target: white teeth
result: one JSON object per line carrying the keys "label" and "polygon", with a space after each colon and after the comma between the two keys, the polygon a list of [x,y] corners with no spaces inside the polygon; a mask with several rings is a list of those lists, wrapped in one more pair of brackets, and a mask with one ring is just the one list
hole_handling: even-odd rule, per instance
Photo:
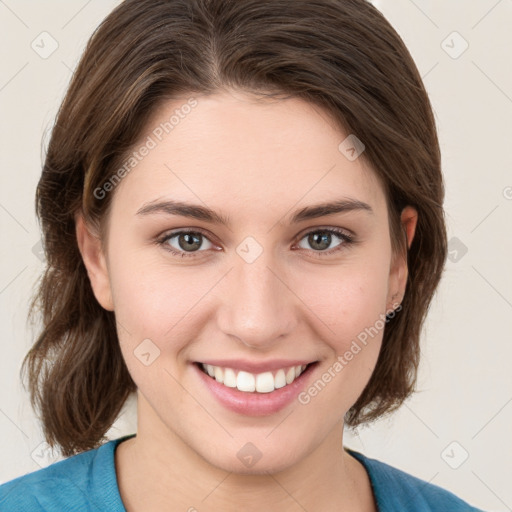
{"label": "white teeth", "polygon": [[214,374],[215,378],[218,382],[223,383],[223,372],[221,368],[219,367],[214,367]]}
{"label": "white teeth", "polygon": [[239,371],[237,378],[237,388],[241,391],[251,392],[255,391],[255,377],[251,374],[247,372],[243,371]]}
{"label": "white teeth", "polygon": [[201,366],[210,377],[215,378],[216,381],[228,387],[237,389],[244,392],[250,392],[269,393],[292,383],[305,369],[307,365],[292,367],[285,371],[285,369],[280,369],[274,374],[269,371],[255,375],[245,371],[239,371],[229,368],[224,368],[202,364]]}
{"label": "white teeth", "polygon": [[226,368],[224,372],[224,379],[223,384],[226,386],[234,388],[237,387],[237,377],[234,371],[230,368]]}
{"label": "white teeth", "polygon": [[275,390],[274,378],[271,372],[266,372],[257,375],[256,380],[256,391],[262,393],[266,393],[271,392]]}
{"label": "white teeth", "polygon": [[274,381],[274,385],[276,389],[283,388],[286,384],[286,382],[285,373],[283,369],[279,369],[276,374]]}
{"label": "white teeth", "polygon": [[296,369],[297,368],[293,367],[289,369],[286,374],[286,382],[287,384],[291,384],[295,378],[296,374]]}

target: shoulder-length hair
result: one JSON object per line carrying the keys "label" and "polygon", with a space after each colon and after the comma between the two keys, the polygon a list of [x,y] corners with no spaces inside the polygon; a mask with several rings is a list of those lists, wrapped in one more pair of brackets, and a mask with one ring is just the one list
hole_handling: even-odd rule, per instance
{"label": "shoulder-length hair", "polygon": [[[65,456],[99,446],[130,393],[137,390],[120,352],[114,312],[104,310],[96,300],[78,248],[75,229],[75,214],[79,212],[103,234],[113,194],[96,194],[125,160],[153,112],[165,101],[186,94],[211,94],[227,89],[303,99],[328,111],[345,134],[353,134],[365,144],[364,158],[385,188],[392,249],[406,258],[409,274],[401,311],[386,323],[380,354],[373,373],[361,395],[345,416],[345,424],[352,428],[394,411],[415,389],[420,350],[420,331],[444,267],[447,247],[443,206],[444,190],[437,133],[431,105],[416,66],[401,38],[378,10],[365,0],[125,0],[100,24],[91,37],[74,74],[54,124],[36,194],[36,207],[42,230],[46,266],[30,308],[30,317],[40,310],[43,328],[23,361],[22,373],[27,370],[32,407],[39,412],[45,437],[51,446],[58,445]],[[419,211],[415,237],[409,249],[400,221],[400,211],[409,204]]]}

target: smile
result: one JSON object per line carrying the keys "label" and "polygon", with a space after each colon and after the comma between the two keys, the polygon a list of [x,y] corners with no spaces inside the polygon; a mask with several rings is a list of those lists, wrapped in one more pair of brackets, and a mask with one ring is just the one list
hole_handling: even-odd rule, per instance
{"label": "smile", "polygon": [[312,364],[282,368],[272,372],[268,371],[256,374],[241,370],[237,370],[232,368],[225,368],[208,364],[198,363],[201,370],[219,383],[230,388],[235,388],[243,392],[269,393],[291,384]]}

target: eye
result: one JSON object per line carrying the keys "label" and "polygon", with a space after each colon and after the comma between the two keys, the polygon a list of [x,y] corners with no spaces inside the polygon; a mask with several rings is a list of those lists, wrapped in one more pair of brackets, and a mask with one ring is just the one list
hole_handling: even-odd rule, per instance
{"label": "eye", "polygon": [[[351,244],[355,243],[354,236],[340,229],[334,228],[321,228],[309,232],[301,239],[301,243],[304,239],[313,249],[313,253],[318,253],[314,256],[323,257],[325,255],[331,254],[340,250]],[[330,250],[327,250],[334,240],[333,239],[333,235],[341,241]],[[308,247],[300,247],[306,249]]]}
{"label": "eye", "polygon": [[180,231],[167,234],[157,242],[176,256],[185,257],[194,257],[194,252],[204,252],[198,249],[203,246],[204,239],[211,245],[206,247],[206,249],[210,249],[214,246],[203,233],[199,231]]}
{"label": "eye", "polygon": [[[189,257],[197,257],[196,253],[214,248],[213,244],[204,233],[198,230],[183,230],[166,234],[156,242],[175,256],[184,258]],[[299,248],[308,250],[308,248],[300,245],[303,240],[313,248],[310,251],[317,257],[323,257],[329,255],[345,248],[349,245],[356,243],[353,235],[337,228],[318,228],[305,234],[299,241]],[[332,249],[327,250],[332,243],[336,241],[336,237],[339,241]],[[206,240],[206,247],[203,246]]]}

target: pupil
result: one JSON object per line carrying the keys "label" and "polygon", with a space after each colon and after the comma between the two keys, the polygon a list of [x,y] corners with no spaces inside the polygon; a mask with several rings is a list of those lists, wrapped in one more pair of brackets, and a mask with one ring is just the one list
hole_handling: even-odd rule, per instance
{"label": "pupil", "polygon": [[[197,249],[200,247],[201,243],[200,238],[198,235],[184,234],[185,235],[180,235],[179,240],[179,244],[181,248],[185,250],[192,249]],[[182,243],[183,240],[185,240],[185,243]],[[193,246],[195,245],[196,247]]]}
{"label": "pupil", "polygon": [[309,236],[310,240],[309,241],[312,247],[316,247],[318,249],[325,249],[329,247],[331,240],[331,234],[327,232],[323,232],[325,233],[318,235],[320,234],[316,233]]}

